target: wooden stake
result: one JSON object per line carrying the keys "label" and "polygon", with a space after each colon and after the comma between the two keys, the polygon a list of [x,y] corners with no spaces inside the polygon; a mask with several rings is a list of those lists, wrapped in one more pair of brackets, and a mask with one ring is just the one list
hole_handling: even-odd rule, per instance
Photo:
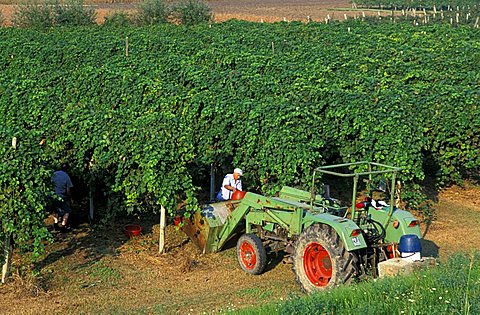
{"label": "wooden stake", "polygon": [[272,44],[272,53],[275,53],[275,46],[273,41]]}
{"label": "wooden stake", "polygon": [[166,212],[164,207],[162,204],[161,208],[160,217],[160,225],[159,244],[159,254],[161,254],[164,252],[165,244],[165,236],[166,216]]}
{"label": "wooden stake", "polygon": [[125,54],[127,58],[129,54],[129,47],[128,36],[126,37],[125,46]]}

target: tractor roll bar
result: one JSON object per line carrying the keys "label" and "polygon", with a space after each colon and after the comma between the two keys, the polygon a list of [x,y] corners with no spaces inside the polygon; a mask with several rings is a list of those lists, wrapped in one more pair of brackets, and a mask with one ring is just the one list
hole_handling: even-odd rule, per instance
{"label": "tractor roll bar", "polygon": [[[389,214],[385,223],[385,227],[388,224],[393,213],[394,205],[394,188],[396,177],[396,173],[401,171],[403,169],[401,168],[375,162],[362,161],[358,162],[340,164],[324,166],[315,168],[313,173],[311,193],[310,205],[313,210],[313,202],[315,199],[315,178],[316,172],[347,178],[353,178],[354,182],[352,196],[352,219],[354,218],[356,213],[355,206],[356,193],[358,180],[360,176],[369,176],[369,180],[372,180],[372,175],[390,173],[392,173],[392,177],[390,193],[390,207]],[[368,165],[368,171],[347,173],[342,173],[334,171],[332,169],[344,167],[357,166],[361,165]],[[372,166],[380,168],[379,170],[372,170]],[[348,212],[344,212],[346,217]]]}

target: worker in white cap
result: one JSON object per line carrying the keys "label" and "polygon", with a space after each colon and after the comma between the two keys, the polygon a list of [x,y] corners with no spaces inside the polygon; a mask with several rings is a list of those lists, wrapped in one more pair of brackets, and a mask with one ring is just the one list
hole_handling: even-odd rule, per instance
{"label": "worker in white cap", "polygon": [[240,168],[235,168],[233,172],[233,174],[228,174],[224,177],[221,188],[218,194],[217,195],[217,199],[220,201],[224,201],[229,200],[232,198],[232,194],[237,190],[243,191],[242,190],[242,182],[240,178],[242,175],[243,177],[243,172]]}

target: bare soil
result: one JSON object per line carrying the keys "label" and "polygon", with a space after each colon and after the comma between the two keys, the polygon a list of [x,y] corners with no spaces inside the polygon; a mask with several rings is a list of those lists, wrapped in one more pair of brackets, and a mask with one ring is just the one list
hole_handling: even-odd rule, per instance
{"label": "bare soil", "polygon": [[[202,254],[184,234],[171,225],[167,228],[166,254],[158,255],[158,225],[150,225],[144,221],[144,234],[137,238],[129,239],[122,233],[122,226],[113,226],[109,229],[95,230],[87,224],[81,224],[70,234],[56,234],[54,243],[48,245],[45,257],[35,267],[37,277],[30,276],[30,272],[21,271],[26,258],[16,253],[12,279],[8,284],[0,287],[0,314],[88,313],[103,314],[107,313],[150,314],[154,313],[169,314],[198,314],[227,311],[274,301],[280,302],[294,295],[301,295],[290,265],[282,263],[282,257],[272,256],[266,272],[258,276],[252,276],[241,271],[236,261],[235,248],[229,248],[216,254]],[[425,233],[423,244],[425,254],[443,259],[455,252],[470,252],[477,249],[480,242],[480,230],[474,228],[480,224],[480,203],[477,198],[480,192],[480,187],[468,186],[463,188],[455,186],[440,192],[434,199],[435,219],[431,225],[422,224],[422,229]]]}

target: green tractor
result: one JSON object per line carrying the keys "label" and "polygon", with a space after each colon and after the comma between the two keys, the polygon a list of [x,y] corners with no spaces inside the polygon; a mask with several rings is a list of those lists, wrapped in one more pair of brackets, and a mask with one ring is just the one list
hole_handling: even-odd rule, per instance
{"label": "green tractor", "polygon": [[[256,275],[263,272],[267,263],[267,251],[283,251],[291,262],[298,282],[304,291],[311,292],[320,289],[327,289],[350,281],[363,275],[377,277],[377,263],[398,256],[398,245],[403,235],[421,238],[418,220],[408,212],[394,207],[395,193],[391,188],[388,196],[386,180],[381,180],[379,187],[372,186],[373,178],[387,176],[391,179],[390,188],[395,187],[396,175],[401,169],[396,167],[370,162],[359,162],[315,168],[313,175],[311,192],[289,187],[283,187],[277,197],[269,197],[247,192],[241,200],[233,200],[206,205],[189,219],[185,219],[182,229],[199,247],[204,253],[220,251],[230,239],[240,235],[236,248],[239,265],[245,272]],[[329,189],[323,189],[322,195],[316,192],[316,181],[319,173],[353,179],[352,207],[342,206],[339,201],[329,196]],[[367,195],[364,200],[356,202],[360,178],[368,184]],[[361,171],[340,172],[340,170],[354,168]],[[390,197],[382,201],[374,195]]]}

